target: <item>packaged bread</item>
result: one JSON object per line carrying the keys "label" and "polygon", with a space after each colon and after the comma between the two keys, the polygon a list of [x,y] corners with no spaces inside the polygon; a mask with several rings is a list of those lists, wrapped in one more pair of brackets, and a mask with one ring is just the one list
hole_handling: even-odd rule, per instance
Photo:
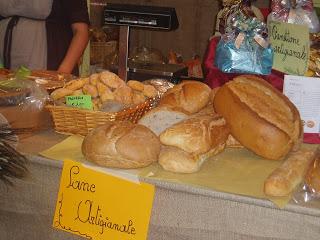
{"label": "packaged bread", "polygon": [[126,168],[124,169],[144,167],[158,160],[160,149],[160,142],[158,137],[150,130],[146,127],[141,125],[132,123],[128,121],[110,121],[104,125],[96,128],[89,132],[82,144],[82,152],[86,159],[101,166],[116,168]]}
{"label": "packaged bread", "polygon": [[264,183],[264,191],[266,195],[279,197],[284,196],[288,196],[304,179],[309,168],[311,164],[315,159],[317,151],[311,150],[301,149],[297,151],[290,153],[287,159],[285,159],[283,163],[268,176]]}
{"label": "packaged bread", "polygon": [[159,159],[159,163],[165,170],[174,172],[185,173],[192,173],[200,170],[200,168],[205,160],[214,155],[217,154],[223,150],[229,134],[229,130],[224,119],[218,115],[213,116],[211,115],[204,115],[190,118],[173,125],[160,134],[160,141],[163,146],[161,149]]}
{"label": "packaged bread", "polygon": [[191,114],[197,112],[206,106],[210,100],[211,88],[205,84],[199,81],[187,80],[189,81],[184,81],[176,85],[165,93],[161,99],[159,105],[169,105],[175,107],[181,108],[185,111],[189,112]]}
{"label": "packaged bread", "polygon": [[232,136],[244,146],[258,155],[268,159],[277,160],[283,159],[291,150],[295,150],[299,148],[303,136],[301,120],[298,110],[288,98],[264,80],[258,77],[251,75],[242,75],[235,78],[221,87],[217,92],[214,98],[214,105],[215,111],[224,117],[230,129]]}
{"label": "packaged bread", "polygon": [[319,149],[317,153],[318,154],[313,162],[309,168],[305,177],[305,181],[311,191],[316,193],[320,194],[320,158]]}

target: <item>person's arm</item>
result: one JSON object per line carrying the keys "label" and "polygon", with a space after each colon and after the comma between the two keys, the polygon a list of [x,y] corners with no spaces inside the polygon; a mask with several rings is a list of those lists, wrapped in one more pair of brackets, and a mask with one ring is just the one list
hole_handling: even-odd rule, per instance
{"label": "person's arm", "polygon": [[83,53],[87,45],[89,39],[88,24],[78,22],[80,23],[73,23],[72,25],[73,37],[68,49],[68,50],[63,60],[58,69],[58,72],[65,73],[71,73],[74,67],[75,67]]}

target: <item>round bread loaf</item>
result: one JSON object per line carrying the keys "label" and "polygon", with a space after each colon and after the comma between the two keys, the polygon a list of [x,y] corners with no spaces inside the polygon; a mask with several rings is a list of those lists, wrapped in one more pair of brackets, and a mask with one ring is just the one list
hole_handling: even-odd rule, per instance
{"label": "round bread loaf", "polygon": [[160,101],[159,105],[168,105],[181,108],[189,113],[196,113],[207,105],[209,101],[211,92],[211,88],[207,85],[201,82],[189,80],[190,81],[184,81],[170,89],[166,92]]}
{"label": "round bread loaf", "polygon": [[298,148],[303,134],[301,121],[299,113],[296,107],[290,101],[287,97],[277,90],[271,85],[261,78],[250,75],[242,75],[227,83],[219,89],[214,98],[214,107],[217,113],[221,114],[225,119],[230,128],[231,133],[242,145],[256,153],[256,154],[269,159],[278,160],[286,156],[288,152],[294,148]]}
{"label": "round bread loaf", "polygon": [[150,130],[144,126],[132,123],[128,121],[112,121],[94,129],[86,136],[82,144],[82,152],[87,160],[102,166],[118,168],[127,168],[125,169],[144,167],[158,160],[158,156],[160,152],[160,142],[157,136]]}

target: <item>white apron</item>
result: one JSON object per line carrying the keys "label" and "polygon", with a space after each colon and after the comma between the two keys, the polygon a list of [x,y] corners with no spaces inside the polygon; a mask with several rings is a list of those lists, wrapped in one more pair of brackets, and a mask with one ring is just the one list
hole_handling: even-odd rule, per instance
{"label": "white apron", "polygon": [[10,69],[15,70],[21,66],[25,66],[31,69],[46,69],[47,65],[47,44],[45,20],[51,12],[52,2],[54,0],[6,0],[4,1],[0,1],[0,15],[6,18],[6,19],[0,21],[0,57],[4,63],[4,45],[6,32],[8,23],[12,18],[12,16],[20,16],[18,22],[12,29],[11,53],[10,51],[11,60]]}

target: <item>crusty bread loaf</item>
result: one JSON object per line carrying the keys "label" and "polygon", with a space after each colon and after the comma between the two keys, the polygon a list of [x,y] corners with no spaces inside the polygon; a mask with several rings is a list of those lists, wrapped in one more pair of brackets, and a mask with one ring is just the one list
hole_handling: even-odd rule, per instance
{"label": "crusty bread loaf", "polygon": [[180,110],[176,108],[169,106],[163,105],[161,106],[155,107],[155,108],[145,114],[138,122],[138,123],[147,127],[152,130],[155,134],[159,136],[160,134],[161,133],[169,127],[179,122],[188,118],[189,116],[187,113],[180,109]]}
{"label": "crusty bread loaf", "polygon": [[251,75],[242,75],[227,83],[219,89],[214,98],[214,105],[215,111],[223,116],[230,127],[231,134],[243,145],[257,154],[268,159],[278,160],[283,158],[295,146],[299,146],[302,135],[302,128],[300,116],[296,107],[291,103],[287,97],[277,90],[271,85],[262,79]]}
{"label": "crusty bread loaf", "polygon": [[146,127],[141,125],[132,123],[128,121],[112,121],[94,129],[86,136],[82,144],[82,152],[87,160],[102,166],[118,168],[137,168],[146,166],[157,161],[160,151],[160,143],[158,137],[150,130]]}
{"label": "crusty bread loaf", "polygon": [[303,180],[310,165],[316,156],[316,150],[309,150],[301,149],[297,151],[291,153],[286,160],[282,163],[280,167],[279,167],[271,173],[265,181],[264,186],[264,191],[266,195],[280,197],[289,195]]}
{"label": "crusty bread loaf", "polygon": [[198,81],[194,81],[188,80],[190,81],[184,81],[176,85],[172,88],[167,91],[164,95],[160,101],[159,105],[163,105],[163,104],[181,108],[190,113],[195,113],[207,105],[210,99],[210,95],[211,91],[210,87],[203,83]]}
{"label": "crusty bread loaf", "polygon": [[165,147],[162,148],[159,158],[159,163],[167,170],[175,172],[188,173],[198,171],[205,159],[223,150],[225,145],[225,142],[229,134],[229,130],[222,116],[209,114],[210,115],[204,115],[198,116],[184,120],[170,127],[160,134],[160,141]]}
{"label": "crusty bread loaf", "polygon": [[182,173],[193,173],[199,171],[203,163],[209,158],[219,153],[224,150],[226,144],[222,143],[202,154],[195,154],[189,153],[179,148],[171,146],[163,146],[161,149],[159,159],[159,164],[167,171]]}

